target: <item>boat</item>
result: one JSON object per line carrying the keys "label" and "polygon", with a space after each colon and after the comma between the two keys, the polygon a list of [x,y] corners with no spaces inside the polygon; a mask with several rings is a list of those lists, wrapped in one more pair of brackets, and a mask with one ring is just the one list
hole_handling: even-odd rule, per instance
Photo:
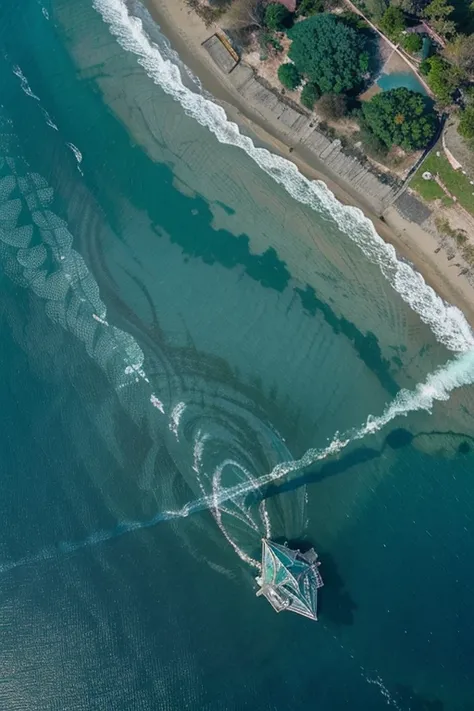
{"label": "boat", "polygon": [[317,607],[318,589],[324,585],[319,569],[320,562],[314,548],[304,553],[297,549],[292,549],[285,545],[278,544],[264,537],[262,541],[262,563],[260,576],[256,578],[259,588],[256,595],[266,597],[276,612],[287,610],[317,621]]}

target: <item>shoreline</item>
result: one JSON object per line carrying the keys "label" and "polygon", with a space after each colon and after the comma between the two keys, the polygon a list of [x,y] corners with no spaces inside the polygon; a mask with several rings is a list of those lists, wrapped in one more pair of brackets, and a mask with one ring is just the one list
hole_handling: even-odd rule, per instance
{"label": "shoreline", "polygon": [[312,180],[321,180],[342,204],[358,207],[372,223],[380,236],[395,248],[398,256],[409,261],[431,287],[447,302],[458,307],[463,313],[470,326],[474,329],[474,288],[465,277],[457,274],[444,251],[435,252],[440,245],[436,237],[418,225],[404,218],[393,205],[384,212],[383,220],[375,213],[371,205],[342,182],[300,144],[295,145],[290,152],[288,137],[279,131],[278,124],[259,114],[250,107],[225,75],[218,68],[202,46],[202,42],[213,34],[213,27],[207,28],[199,16],[182,0],[144,0],[146,7],[182,61],[199,79],[202,85],[226,111],[228,118],[236,123],[261,145],[293,162],[304,176]]}

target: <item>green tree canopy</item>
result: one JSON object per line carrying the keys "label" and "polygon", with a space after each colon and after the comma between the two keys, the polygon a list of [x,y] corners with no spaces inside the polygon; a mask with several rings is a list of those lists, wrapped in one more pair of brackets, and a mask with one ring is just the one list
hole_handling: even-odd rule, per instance
{"label": "green tree canopy", "polygon": [[401,32],[405,29],[406,25],[404,14],[402,10],[399,7],[389,6],[380,21],[380,28],[390,37],[396,39],[400,36]]}
{"label": "green tree canopy", "polygon": [[423,41],[420,35],[416,33],[412,33],[405,36],[402,41],[403,46],[406,51],[413,53],[420,52],[423,46]]}
{"label": "green tree canopy", "polygon": [[447,45],[446,51],[451,60],[463,71],[472,76],[474,75],[474,35],[460,35]]}
{"label": "green tree canopy", "polygon": [[438,55],[434,55],[421,63],[420,68],[424,73],[428,69],[426,74],[428,83],[439,102],[444,105],[448,105],[452,102],[454,94],[459,87],[463,79],[462,73],[457,67],[450,64]]}
{"label": "green tree canopy", "polygon": [[266,27],[274,31],[282,31],[290,26],[292,21],[292,15],[288,9],[283,5],[279,3],[270,3],[265,10],[264,20]]}
{"label": "green tree canopy", "polygon": [[448,0],[432,0],[423,13],[425,17],[429,19],[430,23],[435,30],[445,37],[449,37],[454,35],[456,31],[456,25],[454,21],[448,19],[454,10],[454,6],[448,4]]}
{"label": "green tree canopy", "polygon": [[383,15],[387,7],[388,3],[386,0],[365,0],[365,5],[368,15],[378,22]]}
{"label": "green tree canopy", "polygon": [[396,7],[398,7],[408,14],[420,16],[426,6],[429,2],[429,0],[391,0],[391,4]]}
{"label": "green tree canopy", "polygon": [[294,63],[286,63],[281,65],[278,70],[278,77],[283,86],[290,90],[295,90],[301,83],[302,79],[301,75]]}
{"label": "green tree canopy", "polygon": [[464,137],[468,139],[474,138],[474,106],[469,106],[462,112],[458,128],[459,133]]}
{"label": "green tree canopy", "polygon": [[424,148],[434,136],[436,129],[436,120],[434,112],[428,108],[427,99],[421,94],[402,87],[379,93],[363,104],[362,110],[365,127],[389,149],[393,146],[398,146],[407,151],[411,151]]}
{"label": "green tree canopy", "polygon": [[320,92],[317,86],[313,83],[309,82],[310,83],[306,83],[302,90],[301,97],[301,104],[310,110],[313,110],[315,102],[320,98]]}
{"label": "green tree canopy", "polygon": [[324,11],[324,0],[300,0],[297,11],[300,16],[307,17],[318,13]]}
{"label": "green tree canopy", "polygon": [[338,93],[349,91],[354,88],[360,83],[362,72],[360,63],[364,50],[364,41],[362,35],[344,23],[337,20],[332,14],[323,14],[316,15],[296,24],[288,33],[292,43],[289,52],[289,56],[297,66],[300,72],[319,87],[322,93]]}

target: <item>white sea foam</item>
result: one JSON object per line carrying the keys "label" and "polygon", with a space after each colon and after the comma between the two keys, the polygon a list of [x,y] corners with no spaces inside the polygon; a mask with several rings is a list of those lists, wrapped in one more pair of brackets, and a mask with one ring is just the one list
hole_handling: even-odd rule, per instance
{"label": "white sea foam", "polygon": [[14,65],[12,72],[20,79],[21,87],[25,94],[26,94],[37,101],[40,101],[39,97],[31,90],[30,86],[26,77],[23,73],[21,69],[18,65]]}
{"label": "white sea foam", "polygon": [[179,431],[180,421],[183,414],[186,408],[186,404],[183,402],[179,402],[173,409],[170,415],[169,429],[172,431],[178,441],[179,441]]}
{"label": "white sea foam", "polygon": [[224,110],[202,94],[193,91],[184,85],[179,68],[172,60],[163,57],[158,46],[152,42],[144,31],[141,20],[130,15],[123,0],[93,0],[93,5],[109,26],[110,31],[124,49],[135,54],[150,78],[166,92],[180,103],[187,114],[209,129],[221,143],[236,146],[242,149],[270,176],[285,189],[296,200],[333,219],[358,246],[370,261],[377,264],[391,285],[430,328],[440,342],[453,351],[464,352],[474,347],[474,336],[462,312],[456,307],[446,304],[410,265],[397,259],[394,247],[386,244],[376,232],[373,225],[358,208],[342,205],[322,181],[310,181],[303,176],[292,162],[254,145],[251,139],[241,134],[236,124],[228,121]]}
{"label": "white sea foam", "polygon": [[82,162],[83,158],[83,156],[80,150],[71,142],[67,142],[66,145],[72,152],[74,155],[76,159],[79,172],[80,172],[82,176],[83,174],[82,170],[80,166]]}
{"label": "white sea foam", "polygon": [[51,118],[48,112],[43,108],[42,107],[42,111],[47,124],[52,128],[57,131],[59,130],[58,127]]}
{"label": "white sea foam", "polygon": [[[42,102],[41,101],[40,97],[33,92],[29,84],[27,77],[23,73],[21,69],[17,64],[12,69],[13,72],[20,80],[21,87],[25,94],[32,98],[38,102]],[[47,124],[52,128],[58,132],[58,127],[51,118],[48,112],[42,107],[40,107]]]}
{"label": "white sea foam", "polygon": [[[350,443],[377,432],[398,416],[405,416],[414,411],[424,410],[429,412],[436,401],[446,401],[454,389],[474,384],[474,350],[460,355],[430,375],[424,383],[420,383],[413,391],[402,389],[381,415],[377,417],[370,415],[364,425],[360,428],[341,435],[338,432],[328,446],[322,449],[309,449],[301,459],[280,463],[270,472],[258,478],[250,479],[232,487],[220,488],[214,487],[212,495],[189,503],[182,511],[188,514],[208,507],[214,509],[226,501],[232,500],[260,487],[265,486],[290,474],[340,452]],[[219,468],[220,472],[226,466],[232,462],[224,461]]]}
{"label": "white sea foam", "polygon": [[152,393],[150,397],[150,403],[156,408],[163,414],[165,414],[164,405],[154,393]]}

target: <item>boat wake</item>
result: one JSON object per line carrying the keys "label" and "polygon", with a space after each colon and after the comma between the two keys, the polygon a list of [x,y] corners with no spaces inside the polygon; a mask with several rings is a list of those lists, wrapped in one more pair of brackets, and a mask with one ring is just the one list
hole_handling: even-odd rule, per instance
{"label": "boat wake", "polygon": [[[474,382],[474,337],[460,310],[445,304],[410,266],[398,260],[392,247],[386,245],[360,211],[340,204],[323,183],[308,181],[292,163],[254,145],[250,139],[241,135],[237,126],[228,121],[223,110],[207,98],[185,86],[171,55],[163,59],[157,46],[149,40],[139,19],[130,16],[122,0],[93,0],[95,5],[122,46],[134,53],[152,79],[181,103],[186,112],[212,131],[221,142],[240,147],[295,198],[337,222],[372,261],[377,263],[392,285],[432,329],[439,340],[459,355],[412,391],[402,390],[379,417],[371,416],[361,428],[342,434],[337,433],[329,444],[321,449],[309,449],[301,459],[294,460],[271,423],[264,423],[248,399],[219,385],[214,392],[201,390],[193,375],[187,386],[185,377],[163,353],[156,370],[163,374],[151,381],[144,368],[144,354],[132,336],[108,323],[106,308],[100,297],[98,285],[79,254],[72,249],[73,238],[64,221],[49,208],[54,193],[45,180],[20,160],[13,159],[7,145],[0,184],[0,207],[2,222],[0,257],[11,279],[44,300],[46,315],[83,342],[90,357],[103,369],[133,420],[142,428],[144,403],[148,403],[145,420],[153,444],[146,467],[152,472],[155,455],[164,440],[183,477],[198,496],[184,506],[163,506],[166,510],[147,522],[122,522],[119,532],[98,532],[79,544],[63,544],[51,551],[51,556],[99,543],[115,536],[209,509],[226,540],[243,560],[256,568],[260,565],[236,542],[242,530],[254,540],[272,534],[271,516],[264,501],[253,511],[245,499],[248,493],[334,455],[355,441],[377,432],[396,417],[418,410],[430,410],[434,402],[448,399],[452,389]],[[18,223],[22,204],[31,215],[31,225]],[[163,499],[172,500],[171,483],[162,485]],[[23,90],[32,93],[22,72],[16,69]],[[82,157],[74,144],[68,144],[79,164]],[[299,516],[304,516],[305,494],[301,492]],[[143,489],[153,485],[153,478],[143,478]],[[250,442],[258,443],[258,453],[250,454]],[[213,428],[209,428],[210,412],[214,413]],[[255,476],[259,470],[267,473]]]}

